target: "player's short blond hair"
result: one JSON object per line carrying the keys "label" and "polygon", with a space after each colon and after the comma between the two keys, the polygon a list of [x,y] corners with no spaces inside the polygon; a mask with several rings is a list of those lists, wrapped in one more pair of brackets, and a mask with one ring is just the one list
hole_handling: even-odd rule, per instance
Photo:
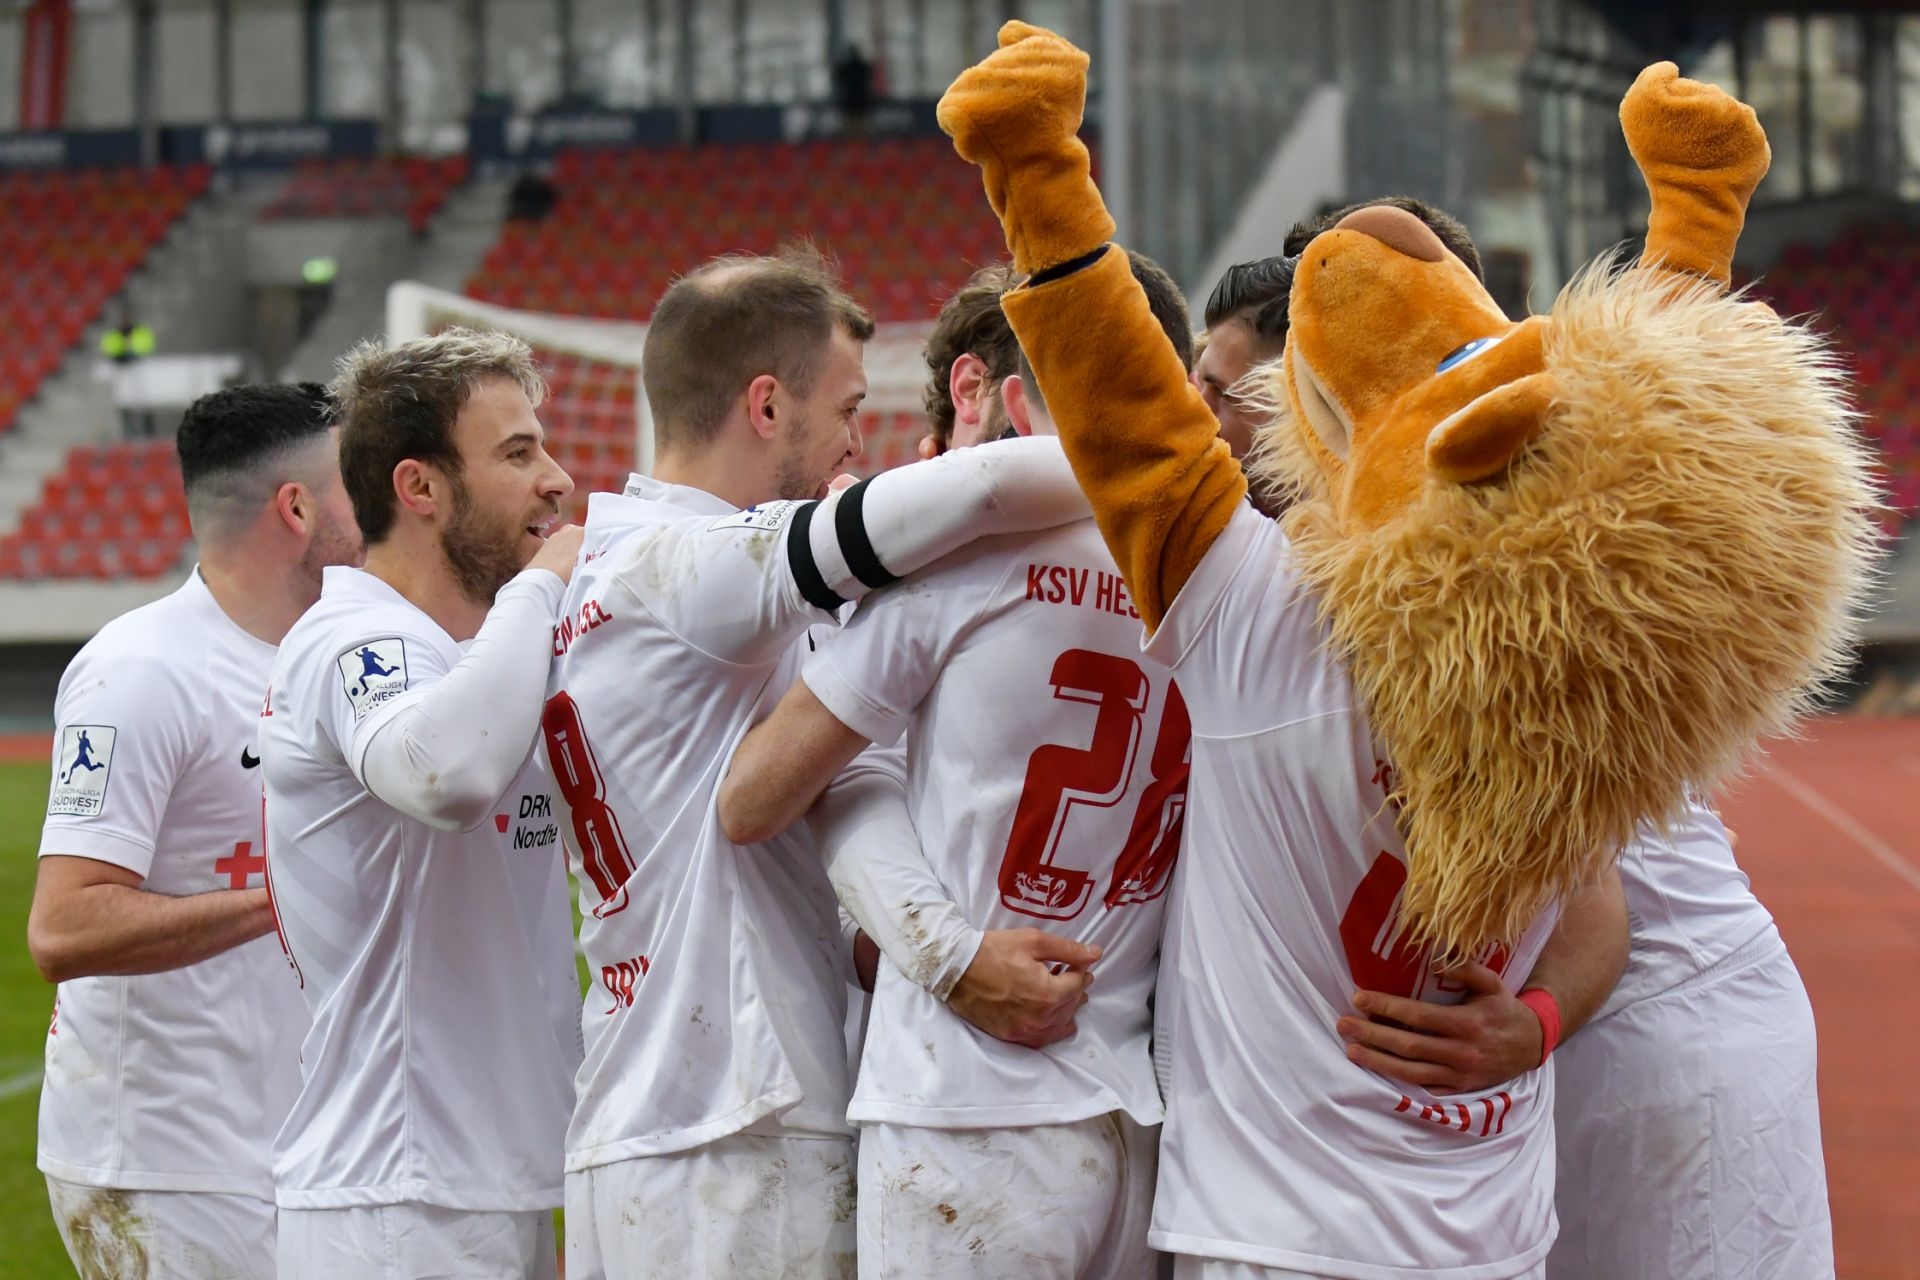
{"label": "player's short blond hair", "polygon": [[730,408],[755,378],[771,374],[797,396],[810,394],[836,329],[864,343],[874,335],[874,318],[841,288],[833,261],[809,244],[783,246],[774,256],[728,254],[705,264],[670,285],[653,313],[643,347],[642,379],[660,449],[704,446],[716,436]]}
{"label": "player's short blond hair", "polygon": [[409,459],[432,465],[457,477],[462,463],[453,435],[454,424],[462,408],[481,384],[494,378],[512,381],[538,406],[548,390],[527,343],[504,333],[455,326],[425,337],[390,346],[378,341],[363,341],[339,359],[329,391],[341,429],[340,458],[342,478],[362,532],[369,544],[381,541],[391,529],[396,510],[392,473],[401,462]]}

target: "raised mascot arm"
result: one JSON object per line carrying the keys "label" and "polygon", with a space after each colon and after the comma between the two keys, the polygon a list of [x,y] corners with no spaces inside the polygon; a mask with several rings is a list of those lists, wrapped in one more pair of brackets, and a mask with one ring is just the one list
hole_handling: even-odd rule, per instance
{"label": "raised mascot arm", "polygon": [[1623,100],[1619,115],[1627,143],[1648,187],[1652,199],[1642,263],[1709,279],[1724,287],[1730,283],[1732,259],[1749,200],[1770,166],[1770,148],[1753,109],[1712,85],[1681,78],[1673,62],[1659,62],[1643,70]]}
{"label": "raised mascot arm", "polygon": [[1072,466],[1148,629],[1154,628],[1246,494],[1245,479],[1152,311],[1120,248],[1106,244],[1115,226],[1092,179],[1088,151],[1076,136],[1084,106],[1088,56],[1069,42],[1041,28],[1013,21],[1002,26],[997,51],[958,78],[939,103],[938,120],[964,158],[981,168],[989,201],[1002,223],[1016,269],[1031,279],[1001,302],[1034,372]]}

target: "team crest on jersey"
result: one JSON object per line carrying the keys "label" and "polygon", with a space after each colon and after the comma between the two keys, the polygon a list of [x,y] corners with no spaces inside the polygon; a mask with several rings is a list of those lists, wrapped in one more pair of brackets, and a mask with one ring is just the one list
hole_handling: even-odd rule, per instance
{"label": "team crest on jersey", "polygon": [[708,527],[709,532],[736,529],[746,529],[764,531],[776,531],[786,526],[794,511],[803,504],[793,500],[782,500],[769,503],[755,505],[717,520]]}
{"label": "team crest on jersey", "polygon": [[99,725],[73,725],[62,728],[48,808],[48,815],[92,817],[102,813],[107,792],[116,733],[114,727]]}
{"label": "team crest on jersey", "polygon": [[354,710],[356,722],[407,689],[407,673],[404,641],[396,636],[367,642],[340,656],[337,661],[345,693]]}

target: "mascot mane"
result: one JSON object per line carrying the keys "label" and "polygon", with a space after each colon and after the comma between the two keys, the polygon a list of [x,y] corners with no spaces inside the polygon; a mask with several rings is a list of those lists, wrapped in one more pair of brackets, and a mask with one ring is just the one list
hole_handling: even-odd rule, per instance
{"label": "mascot mane", "polygon": [[1290,410],[1277,364],[1263,374],[1272,419],[1253,461],[1254,477],[1295,497],[1283,521],[1377,739],[1394,762],[1410,867],[1401,920],[1443,965],[1518,936],[1543,907],[1607,867],[1646,814],[1670,814],[1690,783],[1710,787],[1739,769],[1755,737],[1786,732],[1847,661],[1846,642],[1874,554],[1874,486],[1844,393],[1845,379],[1819,336],[1705,283],[1604,259],[1564,289],[1552,310],[1545,365],[1560,390],[1538,437],[1504,474],[1474,485],[1429,479],[1411,510],[1373,531],[1342,525]]}

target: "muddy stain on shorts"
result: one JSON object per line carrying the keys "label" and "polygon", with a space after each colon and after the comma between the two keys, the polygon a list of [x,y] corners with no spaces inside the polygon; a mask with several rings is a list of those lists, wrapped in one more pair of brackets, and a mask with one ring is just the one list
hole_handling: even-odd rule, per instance
{"label": "muddy stain on shorts", "polygon": [[126,1191],[103,1189],[90,1194],[80,1208],[63,1223],[81,1280],[144,1280],[150,1270],[147,1220],[134,1212]]}

